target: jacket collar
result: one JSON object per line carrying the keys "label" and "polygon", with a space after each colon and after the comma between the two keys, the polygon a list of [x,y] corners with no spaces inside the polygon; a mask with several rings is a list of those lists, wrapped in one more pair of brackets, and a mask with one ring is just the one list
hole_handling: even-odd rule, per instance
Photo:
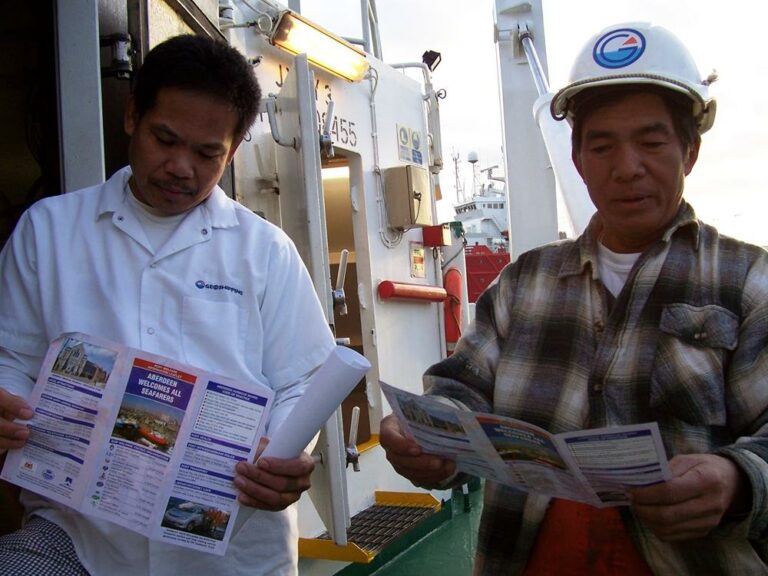
{"label": "jacket collar", "polygon": [[[217,185],[206,200],[191,210],[199,211],[200,215],[214,228],[225,228],[237,226],[236,204],[228,198],[225,192]],[[103,186],[99,199],[98,212],[98,217],[108,214],[118,213],[125,210],[126,196],[129,192],[128,181],[132,174],[131,167],[127,166],[114,173]]]}
{"label": "jacket collar", "polygon": [[[597,240],[602,227],[598,214],[594,214],[587,227],[580,237],[569,246],[558,276],[562,277],[581,274],[587,267],[591,267],[591,276],[597,280],[597,255],[598,251]],[[684,200],[677,214],[658,242],[669,243],[673,237],[685,230],[689,230],[693,249],[697,251],[699,247],[700,237],[700,222],[696,216],[693,207]]]}

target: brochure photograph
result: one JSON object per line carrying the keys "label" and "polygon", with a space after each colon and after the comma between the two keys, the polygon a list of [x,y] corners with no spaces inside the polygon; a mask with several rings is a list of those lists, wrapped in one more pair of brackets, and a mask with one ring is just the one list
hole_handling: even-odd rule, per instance
{"label": "brochure photograph", "polygon": [[449,400],[437,397],[416,395],[380,382],[383,391],[404,432],[426,452],[455,460],[458,471],[506,484],[524,490],[587,503],[599,507],[629,505],[628,488],[659,483],[671,478],[668,462],[656,422],[577,431],[554,435],[532,424],[512,418],[460,409]]}

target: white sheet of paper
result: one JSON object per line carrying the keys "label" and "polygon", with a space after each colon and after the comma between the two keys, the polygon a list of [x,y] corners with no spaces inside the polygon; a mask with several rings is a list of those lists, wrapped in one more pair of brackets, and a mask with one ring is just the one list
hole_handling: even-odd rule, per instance
{"label": "white sheet of paper", "polygon": [[371,366],[367,359],[350,348],[337,346],[331,353],[326,361],[311,377],[306,390],[295,406],[290,415],[273,435],[262,456],[287,459],[296,457],[302,452]]}

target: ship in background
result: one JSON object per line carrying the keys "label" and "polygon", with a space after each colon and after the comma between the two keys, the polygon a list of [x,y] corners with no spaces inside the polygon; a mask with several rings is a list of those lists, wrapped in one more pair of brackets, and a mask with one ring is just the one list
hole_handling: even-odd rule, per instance
{"label": "ship in background", "polygon": [[457,198],[460,202],[454,206],[455,221],[461,223],[465,247],[467,296],[469,303],[475,303],[480,295],[510,261],[506,177],[493,175],[498,165],[480,169],[480,173],[485,174],[485,180],[480,182],[477,174],[478,156],[476,152],[469,152],[466,159],[472,165],[472,187],[469,197],[465,194],[465,189],[459,177],[459,154],[453,154]]}

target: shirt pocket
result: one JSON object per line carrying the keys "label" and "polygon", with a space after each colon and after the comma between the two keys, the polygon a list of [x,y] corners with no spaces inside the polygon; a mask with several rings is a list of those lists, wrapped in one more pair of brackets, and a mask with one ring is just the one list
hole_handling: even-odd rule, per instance
{"label": "shirt pocket", "polygon": [[183,303],[181,340],[185,361],[192,365],[224,375],[234,375],[241,367],[245,343],[245,333],[247,322],[247,312],[232,302],[213,301],[185,296]]}
{"label": "shirt pocket", "polygon": [[660,321],[660,334],[651,375],[650,408],[693,425],[726,426],[725,375],[727,359],[738,343],[739,320],[737,316],[728,310],[716,305],[698,307],[682,303],[665,306]]}

